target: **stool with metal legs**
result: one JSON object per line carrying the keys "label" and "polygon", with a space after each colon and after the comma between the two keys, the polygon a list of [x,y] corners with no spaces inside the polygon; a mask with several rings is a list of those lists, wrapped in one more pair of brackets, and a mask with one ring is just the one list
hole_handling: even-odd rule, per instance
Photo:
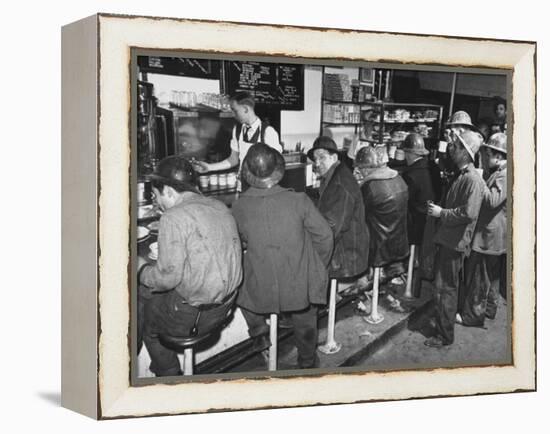
{"label": "stool with metal legs", "polygon": [[331,279],[330,293],[329,298],[329,309],[328,322],[327,339],[325,344],[318,347],[319,351],[325,354],[334,354],[340,351],[342,346],[335,339],[335,322],[336,300],[337,283],[337,279]]}
{"label": "stool with metal legs", "polygon": [[271,343],[269,348],[268,371],[277,371],[277,328],[278,318],[277,314],[270,314],[270,341]]}
{"label": "stool with metal legs", "polygon": [[403,295],[404,298],[412,298],[414,297],[412,289],[413,280],[414,264],[416,245],[410,245],[410,252],[408,264],[407,279],[406,284],[405,291]]}
{"label": "stool with metal legs", "polygon": [[378,311],[379,286],[381,267],[375,267],[374,272],[373,293],[371,307],[371,312],[369,316],[364,318],[364,320],[371,324],[377,324],[383,321],[384,317]]}
{"label": "stool with metal legs", "polygon": [[194,322],[189,332],[189,336],[182,337],[165,334],[159,334],[158,337],[162,345],[175,351],[180,354],[184,353],[184,375],[193,375],[194,363],[194,347],[206,340],[220,331],[226,323],[232,312],[231,308],[236,297],[236,292],[225,303],[212,306],[215,308],[227,307],[227,312],[223,318],[210,330],[206,333],[199,333],[198,325],[203,311],[213,307],[210,305],[205,309],[201,306],[199,306]]}

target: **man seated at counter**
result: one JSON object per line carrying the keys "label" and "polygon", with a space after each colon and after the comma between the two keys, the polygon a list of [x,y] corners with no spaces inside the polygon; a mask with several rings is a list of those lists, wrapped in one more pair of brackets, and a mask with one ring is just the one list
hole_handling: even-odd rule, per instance
{"label": "man seated at counter", "polygon": [[365,219],[365,209],[359,186],[352,173],[347,166],[339,161],[339,152],[336,144],[330,137],[322,136],[315,140],[312,148],[308,151],[307,155],[314,163],[314,169],[321,179],[317,207],[328,222],[333,231],[334,237],[334,249],[329,270],[330,277],[337,279],[348,279],[362,274],[367,270],[369,251],[369,235]]}
{"label": "man seated at counter", "polygon": [[370,235],[369,265],[373,267],[383,267],[401,261],[409,255],[409,249],[407,233],[407,212],[408,190],[407,186],[397,171],[387,167],[388,157],[385,146],[360,148],[355,160],[355,166],[358,172],[358,178],[365,208],[365,216]]}
{"label": "man seated at counter", "polygon": [[145,303],[143,318],[137,318],[143,329],[143,340],[152,360],[150,369],[157,376],[179,375],[181,371],[176,353],[162,345],[158,338],[159,334],[186,337],[195,326],[199,335],[207,333],[224,321],[232,305],[236,289],[242,280],[241,245],[235,221],[229,210],[222,202],[201,195],[197,188],[197,176],[190,163],[184,158],[173,156],[162,159],[151,178],[156,203],[164,212],[160,220],[158,236],[158,261],[150,265],[144,258],[138,257],[138,282],[140,286],[140,302]]}
{"label": "man seated at counter", "polygon": [[264,122],[256,115],[254,98],[248,92],[237,92],[230,97],[230,106],[235,118],[238,123],[234,127],[232,131],[232,136],[230,144],[231,150],[230,156],[226,159],[216,163],[208,163],[200,161],[194,162],[194,169],[201,173],[212,171],[226,170],[242,163],[250,147],[256,143],[264,143],[282,153],[282,148],[279,140],[279,136],[275,129]]}
{"label": "man seated at counter", "polygon": [[251,147],[243,163],[243,176],[250,186],[233,205],[233,211],[246,251],[244,255],[244,281],[237,300],[249,328],[249,333],[257,350],[265,349],[270,343],[266,335],[269,331],[265,318],[268,314],[286,312],[292,324],[298,355],[298,368],[313,368],[319,366],[316,351],[318,330],[317,321],[317,305],[326,304],[328,280],[327,266],[334,246],[331,228],[306,194],[283,188],[278,185],[284,174],[285,164],[282,154],[263,144],[256,144]]}

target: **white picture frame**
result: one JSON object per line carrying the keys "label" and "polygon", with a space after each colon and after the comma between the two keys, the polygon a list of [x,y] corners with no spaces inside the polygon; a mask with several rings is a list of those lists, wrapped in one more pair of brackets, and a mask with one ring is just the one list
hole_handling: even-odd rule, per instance
{"label": "white picture frame", "polygon": [[[311,28],[99,14],[63,27],[63,114],[62,137],[63,146],[62,341],[62,406],[98,419],[306,405],[377,401],[439,396],[454,396],[536,390],[535,317],[535,172],[536,148],[535,137],[536,45],[531,42],[500,41]],[[129,252],[130,202],[130,51],[132,47],[207,53],[243,54],[313,59],[347,59],[353,61],[406,63],[508,69],[513,71],[512,85],[513,143],[520,143],[522,147],[514,147],[511,166],[512,178],[522,180],[513,183],[511,278],[513,301],[512,343],[513,361],[512,365],[384,372],[334,373],[307,377],[239,379],[132,386],[130,379],[130,349],[128,343],[130,316],[130,276],[131,264]]]}

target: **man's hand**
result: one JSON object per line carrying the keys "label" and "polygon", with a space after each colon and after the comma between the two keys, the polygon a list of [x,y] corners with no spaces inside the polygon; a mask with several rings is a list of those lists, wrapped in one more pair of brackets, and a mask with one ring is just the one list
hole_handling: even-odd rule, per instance
{"label": "man's hand", "polygon": [[201,161],[196,160],[192,160],[191,162],[193,167],[196,172],[200,173],[204,173],[209,171],[210,169],[208,163]]}
{"label": "man's hand", "polygon": [[428,204],[427,213],[428,215],[437,218],[439,218],[441,214],[442,208],[439,206],[432,203],[430,203]]}

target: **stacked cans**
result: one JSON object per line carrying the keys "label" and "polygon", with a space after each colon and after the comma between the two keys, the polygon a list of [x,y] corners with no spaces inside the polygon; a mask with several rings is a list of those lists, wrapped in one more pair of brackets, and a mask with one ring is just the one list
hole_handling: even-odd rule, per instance
{"label": "stacked cans", "polygon": [[199,178],[200,188],[202,191],[225,190],[234,190],[237,186],[237,176],[236,172],[230,172],[228,173],[214,173],[202,175]]}

